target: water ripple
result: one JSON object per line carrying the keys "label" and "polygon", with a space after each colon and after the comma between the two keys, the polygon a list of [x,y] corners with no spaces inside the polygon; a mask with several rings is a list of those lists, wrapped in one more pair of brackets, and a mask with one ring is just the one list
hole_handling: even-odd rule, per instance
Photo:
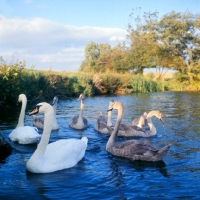
{"label": "water ripple", "polygon": [[[162,92],[160,93],[155,93],[137,94],[124,96],[92,97],[86,99],[84,114],[88,118],[90,125],[86,130],[75,130],[69,127],[68,123],[71,118],[79,112],[80,105],[76,98],[68,100],[60,100],[58,105],[57,118],[60,129],[51,133],[50,142],[56,141],[60,139],[88,137],[88,146],[84,157],[75,167],[51,173],[43,174],[33,174],[26,171],[26,163],[35,150],[37,145],[20,145],[15,143],[11,143],[14,149],[12,153],[4,160],[0,162],[0,171],[1,175],[0,184],[0,199],[89,199],[172,199],[200,199],[199,191],[200,185],[199,179],[200,175],[200,129],[199,125],[200,121],[200,93],[172,92]],[[94,125],[100,112],[107,116],[108,103],[110,99],[123,101],[125,107],[123,119],[123,123],[131,123],[133,119],[143,113],[157,108],[163,112],[165,124],[164,128],[158,119],[153,118],[153,122],[157,129],[157,135],[149,139],[152,144],[160,148],[167,144],[172,143],[169,151],[162,161],[154,162],[132,161],[109,154],[105,149],[107,140],[109,136],[100,134],[94,130]],[[19,107],[12,116],[6,114],[0,118],[1,122],[0,127],[5,138],[9,141],[8,136],[17,123]],[[32,125],[31,117],[26,116],[25,124]],[[117,112],[113,112],[113,122],[115,122],[117,116]]]}

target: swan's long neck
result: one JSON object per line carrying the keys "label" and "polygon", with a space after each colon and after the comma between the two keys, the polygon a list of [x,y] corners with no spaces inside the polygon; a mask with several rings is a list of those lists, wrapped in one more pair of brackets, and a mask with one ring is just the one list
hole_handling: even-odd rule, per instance
{"label": "swan's long neck", "polygon": [[138,125],[137,126],[141,128],[144,128],[145,124],[145,120],[143,116],[142,115],[139,119]]}
{"label": "swan's long neck", "polygon": [[83,114],[84,104],[84,100],[81,100],[80,110],[79,117],[80,118],[82,118]]}
{"label": "swan's long neck", "polygon": [[107,125],[110,126],[112,126],[112,120],[111,122],[112,115],[112,111],[108,111],[107,121]]}
{"label": "swan's long neck", "polygon": [[147,122],[150,130],[150,134],[153,135],[157,134],[155,133],[157,132],[155,127],[152,122],[151,117],[147,117]]}
{"label": "swan's long neck", "polygon": [[25,98],[22,99],[22,104],[20,114],[18,121],[17,127],[23,127],[24,125],[25,111],[27,103],[27,99]]}
{"label": "swan's long neck", "polygon": [[57,103],[56,102],[53,106],[54,112],[54,116],[56,116]]}
{"label": "swan's long neck", "polygon": [[147,118],[151,118],[152,116],[156,116],[156,111],[151,111],[147,114]]}
{"label": "swan's long neck", "polygon": [[39,144],[38,145],[36,150],[33,155],[36,156],[43,156],[46,150],[47,146],[49,142],[50,134],[51,133],[54,119],[53,109],[51,110],[50,110],[44,114],[44,127],[41,139]]}
{"label": "swan's long neck", "polygon": [[56,102],[53,106],[54,114],[54,124],[56,121],[56,114],[57,104]]}
{"label": "swan's long neck", "polygon": [[121,123],[123,112],[123,107],[119,107],[121,108],[118,108],[118,114],[115,126],[113,131],[110,137],[109,138],[108,143],[107,141],[106,149],[110,147],[114,144],[116,143],[117,139],[118,130]]}

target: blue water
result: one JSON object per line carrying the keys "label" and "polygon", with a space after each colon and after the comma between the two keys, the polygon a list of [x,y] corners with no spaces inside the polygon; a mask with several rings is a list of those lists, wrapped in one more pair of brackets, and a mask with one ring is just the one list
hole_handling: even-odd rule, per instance
{"label": "blue water", "polygon": [[[119,200],[131,199],[200,199],[200,93],[172,92],[162,92],[160,93],[154,93],[138,94],[122,96],[114,96],[92,97],[86,99],[85,103],[84,116],[88,118],[90,125],[88,128],[82,131],[75,130],[69,127],[68,122],[73,116],[79,112],[80,106],[80,102],[75,101],[77,98],[66,100],[60,100],[57,109],[57,119],[60,129],[52,132],[50,142],[63,138],[80,138],[83,136],[87,136],[89,140],[87,149],[84,157],[75,167],[47,174],[32,174],[26,171],[26,163],[35,150],[36,145],[21,145],[10,142],[14,149],[12,153],[4,161],[0,160],[0,199],[82,199],[121,199]],[[107,115],[108,102],[112,99],[122,101],[125,108],[122,123],[131,123],[134,118],[142,114],[143,112],[158,109],[163,112],[165,124],[164,128],[158,119],[153,118],[153,122],[157,130],[157,135],[149,139],[152,144],[159,148],[164,146],[169,143],[174,142],[166,155],[162,161],[157,162],[131,161],[127,159],[114,156],[108,153],[105,148],[108,136],[97,133],[94,129],[94,125],[98,116],[100,111]],[[13,112],[5,113],[1,113],[0,122],[0,128],[4,136],[8,139],[8,135],[16,126],[20,109],[20,104]],[[32,125],[31,118],[26,114],[25,121],[25,125]],[[113,111],[113,122],[116,118],[117,112]],[[28,105],[27,112],[30,111],[33,105]]]}

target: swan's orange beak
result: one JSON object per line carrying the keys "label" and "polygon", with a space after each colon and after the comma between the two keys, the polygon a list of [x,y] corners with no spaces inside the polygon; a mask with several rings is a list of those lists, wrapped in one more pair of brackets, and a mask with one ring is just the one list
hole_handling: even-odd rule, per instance
{"label": "swan's orange beak", "polygon": [[39,108],[37,107],[36,106],[33,110],[33,111],[30,112],[29,115],[30,116],[38,113],[39,112]]}

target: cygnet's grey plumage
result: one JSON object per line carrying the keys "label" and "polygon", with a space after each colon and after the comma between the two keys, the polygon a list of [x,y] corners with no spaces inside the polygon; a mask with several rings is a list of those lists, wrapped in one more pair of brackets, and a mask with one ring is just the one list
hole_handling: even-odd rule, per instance
{"label": "cygnet's grey plumage", "polygon": [[[118,136],[121,137],[150,137],[156,135],[157,131],[154,125],[153,125],[151,117],[154,116],[155,116],[159,119],[164,123],[162,118],[163,114],[158,110],[154,110],[154,111],[149,112],[145,118],[143,115],[139,118],[139,123],[141,127],[137,126],[138,125],[128,124],[120,124],[118,131]],[[147,123],[149,130],[142,128],[145,123]],[[114,130],[114,126],[110,126],[110,129],[108,126],[110,133]]]}
{"label": "cygnet's grey plumage", "polygon": [[72,118],[69,122],[69,126],[75,129],[84,129],[88,127],[89,125],[89,123],[86,117],[83,116],[83,112],[84,106],[85,95],[84,94],[80,94],[79,98],[76,100],[79,101],[80,99],[81,103],[80,108],[80,113]]}
{"label": "cygnet's grey plumage", "polygon": [[[100,118],[98,118],[96,123],[94,127],[95,130],[100,133],[105,134],[109,134],[110,132],[110,130],[108,126],[112,126],[111,115],[112,117],[112,111],[108,111],[108,115],[106,120],[106,117],[102,115],[102,114],[101,112],[99,117]],[[113,102],[113,100],[110,100],[109,103],[110,106]]]}
{"label": "cygnet's grey plumage", "polygon": [[150,144],[151,143],[147,141],[135,140],[129,140],[121,142],[118,142],[117,139],[118,130],[122,119],[123,111],[123,106],[122,102],[118,101],[114,102],[110,109],[116,109],[118,110],[118,114],[115,126],[113,131],[108,141],[106,146],[106,150],[110,153],[116,156],[124,157],[133,160],[156,161],[158,161],[162,159],[166,154],[171,145],[171,144],[168,145],[161,149],[160,150]]}
{"label": "cygnet's grey plumage", "polygon": [[[143,115],[133,120],[132,124],[139,127],[144,129],[145,127],[146,124],[147,126],[147,119],[146,121],[147,115],[146,111],[145,113],[144,111]],[[139,123],[141,122],[140,118],[143,116],[145,120],[144,121],[143,123]]]}

